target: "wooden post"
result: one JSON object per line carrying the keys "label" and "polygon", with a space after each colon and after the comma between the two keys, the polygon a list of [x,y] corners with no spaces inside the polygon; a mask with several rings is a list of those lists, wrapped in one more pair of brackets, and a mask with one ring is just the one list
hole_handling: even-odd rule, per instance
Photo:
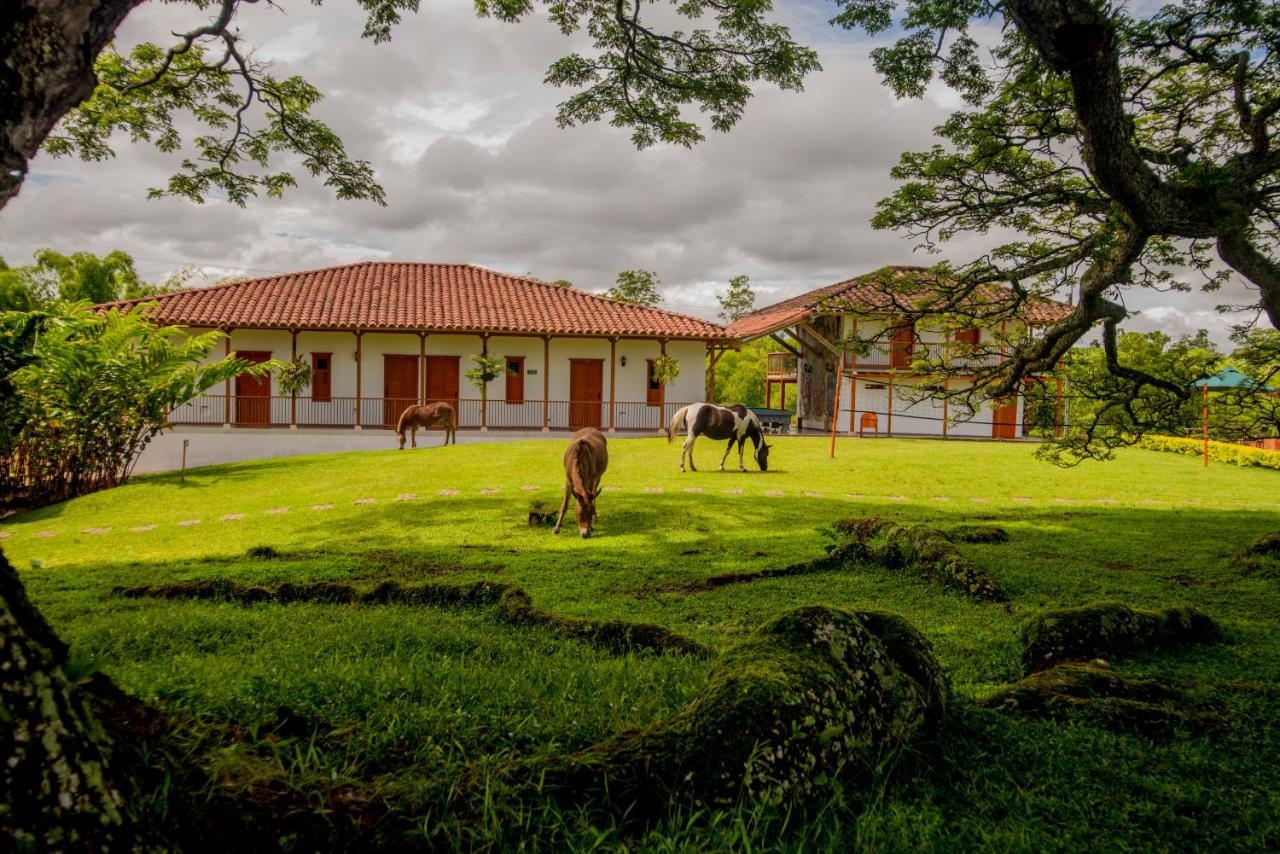
{"label": "wooden post", "polygon": [[550,336],[543,336],[544,348],[544,362],[543,366],[544,388],[544,425],[543,430],[547,432],[550,428],[549,405],[549,375],[550,371],[549,348]]}
{"label": "wooden post", "polygon": [[[225,380],[224,387],[224,417],[223,421],[224,427],[229,429],[231,425],[231,378],[229,377]],[[231,351],[231,338],[232,328],[225,329],[224,348],[224,357],[230,357]]]}
{"label": "wooden post", "polygon": [[362,363],[362,331],[355,330],[356,346],[355,354],[356,370],[356,395],[355,418],[355,429],[359,430],[362,429],[362,377],[363,370]]}
{"label": "wooden post", "polygon": [[848,433],[849,436],[853,436],[855,429],[857,393],[857,382],[858,376],[856,366],[856,355],[855,360],[851,366],[850,380],[851,384],[850,415],[850,423]]}
{"label": "wooden post", "polygon": [[1063,431],[1064,381],[1060,375],[1056,379],[1055,423],[1055,438],[1062,437]]}
{"label": "wooden post", "polygon": [[1208,381],[1203,387],[1202,402],[1202,422],[1203,444],[1203,466],[1207,467],[1209,459],[1208,409],[1208,392],[1209,394]]}
{"label": "wooden post", "polygon": [[843,361],[842,356],[838,361],[835,392],[832,413],[831,434],[829,456],[830,459],[834,459],[837,427],[838,425],[839,405],[841,394]]}
{"label": "wooden post", "polygon": [[[487,401],[488,381],[484,381],[481,390],[482,397],[481,430],[487,433]],[[488,333],[481,334],[482,342],[482,357],[488,357],[488,341],[489,337]]]}
{"label": "wooden post", "polygon": [[887,435],[892,437],[894,406],[894,374],[891,367],[889,375],[888,394],[887,421]]}
{"label": "wooden post", "polygon": [[772,400],[771,396],[772,388],[772,381],[766,377],[766,395],[765,406],[771,408],[772,406]]}
{"label": "wooden post", "polygon": [[[658,431],[663,432],[665,421],[665,410],[666,383],[662,382],[660,386],[659,406],[658,410],[659,416]],[[660,339],[660,352],[662,356],[666,356],[666,349],[667,339]]]}
{"label": "wooden post", "polygon": [[419,404],[425,404],[426,400],[426,362],[425,345],[427,334],[424,330],[418,333],[420,338],[419,357],[419,373],[417,395]]}
{"label": "wooden post", "polygon": [[[291,404],[290,429],[296,429],[297,423],[297,394],[296,389],[291,391]],[[291,362],[297,360],[297,342],[298,330],[291,330]]]}
{"label": "wooden post", "polygon": [[786,409],[785,400],[786,402],[786,382],[785,379],[780,382],[780,409]]}
{"label": "wooden post", "polygon": [[714,404],[716,399],[715,388],[715,366],[718,359],[718,352],[712,349],[711,342],[708,342],[708,360],[709,364],[708,379],[708,386],[709,402]]}
{"label": "wooden post", "polygon": [[944,394],[943,401],[943,423],[942,427],[944,440],[949,437],[949,399],[948,395],[949,387],[949,379],[944,378],[943,389]]}
{"label": "wooden post", "polygon": [[615,424],[616,402],[615,396],[616,382],[616,348],[617,338],[615,337],[610,339],[610,358],[609,419],[608,428],[610,433],[615,432]]}

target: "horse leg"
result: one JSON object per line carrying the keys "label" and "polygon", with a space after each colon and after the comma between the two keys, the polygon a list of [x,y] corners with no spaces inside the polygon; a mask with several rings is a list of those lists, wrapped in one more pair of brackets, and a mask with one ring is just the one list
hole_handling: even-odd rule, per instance
{"label": "horse leg", "polygon": [[743,456],[745,441],[745,437],[737,439],[739,454],[739,465],[740,471],[746,472]]}
{"label": "horse leg", "polygon": [[566,482],[564,489],[564,494],[562,504],[553,529],[553,534],[558,534],[567,511],[571,493],[571,484]]}
{"label": "horse leg", "polygon": [[724,461],[728,460],[728,452],[732,451],[733,447],[733,439],[729,439],[727,446],[724,446],[724,455],[721,459],[721,471],[724,471]]}
{"label": "horse leg", "polygon": [[690,434],[684,446],[684,450],[682,456],[681,470],[685,472],[685,455],[687,455],[689,469],[695,472],[697,471],[693,456],[693,447],[697,437],[691,433]]}
{"label": "horse leg", "polygon": [[399,446],[398,450],[403,450],[405,445],[405,434],[402,432],[398,432]]}
{"label": "horse leg", "polygon": [[416,450],[416,438],[417,426],[415,425],[411,430],[411,447]]}

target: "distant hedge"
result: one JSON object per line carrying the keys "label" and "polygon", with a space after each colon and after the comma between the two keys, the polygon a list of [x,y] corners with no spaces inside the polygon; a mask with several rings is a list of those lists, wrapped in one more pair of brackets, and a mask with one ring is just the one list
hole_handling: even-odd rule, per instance
{"label": "distant hedge", "polygon": [[[1280,470],[1280,452],[1223,442],[1209,441],[1209,456],[1211,460],[1243,466],[1254,466]],[[1203,439],[1198,439],[1153,435],[1149,435],[1140,439],[1139,446],[1151,450],[1199,456],[1203,454]]]}

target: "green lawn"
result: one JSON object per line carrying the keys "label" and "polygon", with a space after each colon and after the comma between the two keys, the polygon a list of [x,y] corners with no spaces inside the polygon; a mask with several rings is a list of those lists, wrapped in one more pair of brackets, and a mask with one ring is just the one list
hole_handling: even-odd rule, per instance
{"label": "green lawn", "polygon": [[[679,447],[649,438],[615,440],[594,539],[527,526],[531,504],[559,505],[561,443],[538,441],[308,457],[229,465],[140,479],[128,486],[5,520],[0,534],[34,601],[84,661],[171,713],[190,756],[231,789],[323,792],[338,785],[417,817],[416,831],[461,847],[534,839],[546,847],[630,846],[656,850],[818,847],[1064,849],[1276,848],[1280,834],[1280,579],[1238,566],[1232,555],[1280,522],[1280,474],[1133,449],[1112,462],[1063,470],[1035,460],[1030,444],[842,439],[834,462],[823,439],[779,438],[767,473],[714,472],[720,448],[700,442],[701,473],[678,472]],[[678,814],[637,836],[602,818],[493,803],[478,817],[441,812],[452,782],[495,774],[508,764],[585,747],[625,725],[642,725],[679,707],[702,685],[708,662],[676,655],[614,655],[537,629],[506,627],[484,609],[160,601],[112,596],[115,587],[201,579],[264,583],[321,579],[353,583],[495,580],[525,587],[538,607],[576,616],[658,623],[719,650],[784,609],[813,602],[905,614],[932,641],[960,699],[952,723],[911,773],[866,796],[836,800],[802,820],[751,804],[709,815]],[[1085,720],[1037,721],[979,709],[968,703],[1019,677],[1017,629],[1037,609],[1114,599],[1136,606],[1194,605],[1221,622],[1225,642],[1123,661],[1124,673],[1159,678],[1214,706],[1224,724],[1162,738],[1115,732]],[[1009,605],[975,603],[906,573],[881,569],[770,579],[682,596],[664,588],[726,572],[782,566],[822,554],[823,528],[842,517],[874,514],[946,525],[983,519],[1008,529],[1010,543],[961,547],[1009,592]],[[254,546],[272,546],[279,559],[248,558]],[[284,711],[301,729],[272,733]]]}

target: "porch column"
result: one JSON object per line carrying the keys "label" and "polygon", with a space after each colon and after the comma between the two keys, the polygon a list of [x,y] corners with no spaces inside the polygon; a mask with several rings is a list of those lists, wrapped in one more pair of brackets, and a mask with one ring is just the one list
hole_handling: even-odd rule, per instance
{"label": "porch column", "polygon": [[947,395],[949,388],[949,379],[944,379],[943,388],[944,393],[943,402],[943,421],[942,430],[944,439],[948,438],[949,432],[949,398]]}
{"label": "porch column", "polygon": [[[665,406],[666,384],[660,382],[659,395],[659,422],[657,428],[659,433],[663,432],[666,420],[665,415]],[[660,352],[663,357],[667,356],[666,349],[667,339],[663,337],[660,341]]]}
{"label": "porch column", "polygon": [[[944,395],[943,400],[943,414],[942,435],[944,439],[948,438],[949,432],[949,402],[947,394],[949,387],[949,378],[944,377],[943,388]],[[954,348],[953,336],[951,330],[946,330],[944,338],[944,359],[947,371],[951,368]]]}
{"label": "porch column", "polygon": [[616,402],[615,394],[616,386],[616,344],[618,339],[615,337],[610,339],[610,373],[609,406],[609,418],[608,429],[610,433],[616,432],[615,424]]}
{"label": "porch column", "polygon": [[[482,391],[482,396],[481,405],[482,409],[481,416],[481,432],[487,432],[487,414],[488,402],[487,398],[489,383],[485,381]],[[484,332],[481,336],[482,340],[482,356],[487,358],[488,354],[488,346],[489,334]]]}
{"label": "porch column", "polygon": [[418,333],[420,340],[420,344],[419,349],[417,401],[420,404],[425,404],[426,400],[426,366],[425,345],[427,334],[424,330]]}
{"label": "porch column", "polygon": [[887,425],[887,435],[892,437],[892,431],[894,407],[894,374],[890,367],[888,390]]}
{"label": "porch column", "polygon": [[1064,381],[1060,374],[1056,379],[1055,423],[1055,438],[1060,438],[1063,433],[1063,414],[1064,392]]}
{"label": "porch column", "polygon": [[543,379],[544,377],[544,396],[543,431],[549,431],[550,427],[549,408],[549,376],[550,370],[549,347],[550,336],[543,336],[544,350]]}
{"label": "porch column", "polygon": [[[231,425],[231,379],[229,376],[224,383],[224,414],[223,423],[224,429],[230,429]],[[230,327],[224,330],[225,334],[224,341],[224,357],[230,357],[231,351],[231,334],[233,330]]]}
{"label": "porch column", "polygon": [[850,380],[851,384],[850,407],[850,422],[848,432],[848,436],[853,436],[855,432],[855,422],[857,415],[857,381],[856,363],[851,364]]}
{"label": "porch column", "polygon": [[355,353],[356,375],[355,428],[357,430],[362,430],[362,375],[363,371],[362,360],[362,331],[355,331],[356,347]]}
{"label": "porch column", "polygon": [[[291,400],[290,429],[297,429],[297,394],[296,389],[291,391]],[[291,331],[291,362],[296,361],[298,357],[297,346],[297,341],[298,331],[295,329]]]}

